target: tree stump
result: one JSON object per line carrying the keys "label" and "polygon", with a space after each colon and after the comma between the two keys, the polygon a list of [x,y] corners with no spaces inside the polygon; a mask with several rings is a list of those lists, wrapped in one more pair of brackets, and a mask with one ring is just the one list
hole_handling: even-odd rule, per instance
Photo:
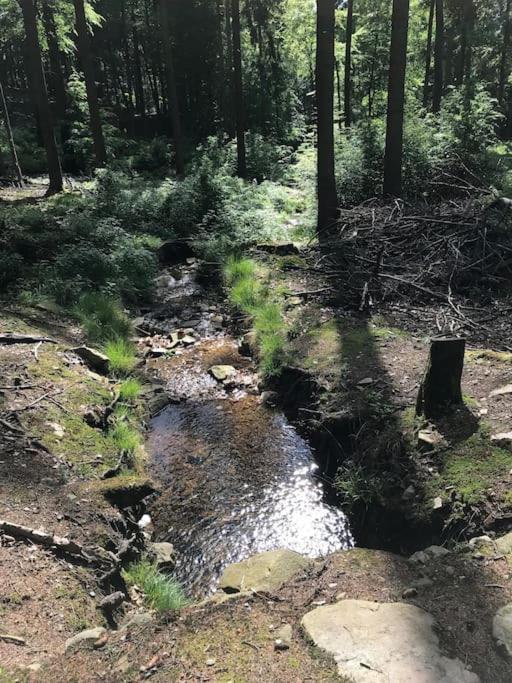
{"label": "tree stump", "polygon": [[450,406],[463,404],[461,382],[464,363],[465,345],[465,340],[457,337],[436,337],[431,340],[430,354],[424,377],[419,390],[416,406],[416,415],[423,415],[429,419],[442,416]]}

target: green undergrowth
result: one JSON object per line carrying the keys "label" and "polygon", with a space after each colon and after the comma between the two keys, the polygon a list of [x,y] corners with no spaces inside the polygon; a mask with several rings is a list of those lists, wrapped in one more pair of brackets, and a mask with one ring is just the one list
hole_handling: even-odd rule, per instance
{"label": "green undergrowth", "polygon": [[177,581],[160,573],[155,565],[146,560],[143,560],[129,566],[123,573],[123,577],[128,584],[137,586],[144,592],[144,600],[148,607],[155,610],[160,613],[175,612],[186,606],[189,602],[185,595],[183,590]]}
{"label": "green undergrowth", "polygon": [[120,377],[124,377],[130,374],[134,369],[137,363],[137,357],[133,345],[130,341],[120,338],[106,342],[105,348],[105,352],[109,360],[109,371],[115,376]]}
{"label": "green undergrowth", "polygon": [[132,329],[130,321],[117,301],[99,292],[93,292],[83,296],[75,309],[75,313],[83,328],[88,340],[98,343],[120,338],[125,339],[131,335]]}
{"label": "green undergrowth", "polygon": [[140,382],[135,378],[128,378],[123,382],[119,388],[119,397],[120,401],[128,403],[133,403],[139,396],[141,392],[142,388]]}
{"label": "green undergrowth", "polygon": [[224,270],[224,278],[229,290],[229,299],[234,306],[252,318],[252,330],[256,343],[258,351],[260,369],[265,378],[279,374],[285,359],[286,333],[286,326],[281,302],[274,299],[271,295],[269,289],[264,286],[256,263],[251,260],[231,256],[226,263]]}

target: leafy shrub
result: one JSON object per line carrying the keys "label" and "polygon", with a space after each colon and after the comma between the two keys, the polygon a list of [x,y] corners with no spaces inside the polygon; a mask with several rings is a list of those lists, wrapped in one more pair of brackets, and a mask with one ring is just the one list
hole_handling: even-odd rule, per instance
{"label": "leafy shrub", "polygon": [[85,330],[87,336],[90,340],[95,342],[102,341],[124,339],[129,337],[132,331],[131,324],[128,318],[121,308],[118,302],[98,292],[92,292],[83,296],[75,310],[76,314]]}
{"label": "leafy shrub", "polygon": [[114,340],[108,341],[105,347],[105,352],[109,360],[109,369],[114,375],[121,376],[126,376],[133,370],[137,362],[137,358],[132,344],[124,339],[120,338]]}
{"label": "leafy shrub", "polygon": [[146,604],[150,607],[160,613],[180,610],[189,603],[180,585],[172,579],[160,573],[156,566],[144,560],[130,566],[123,572],[123,576],[127,583],[132,585],[136,585],[144,592]]}

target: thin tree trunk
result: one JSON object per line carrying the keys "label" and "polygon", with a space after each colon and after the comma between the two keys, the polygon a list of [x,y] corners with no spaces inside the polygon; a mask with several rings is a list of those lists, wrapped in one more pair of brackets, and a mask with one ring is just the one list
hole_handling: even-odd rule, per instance
{"label": "thin tree trunk", "polygon": [[338,120],[338,126],[341,132],[343,127],[342,114],[343,109],[341,87],[341,81],[339,60],[336,58],[335,62],[337,93],[337,98],[339,115]]}
{"label": "thin tree trunk", "polygon": [[137,26],[137,20],[133,6],[132,8],[131,20],[132,26],[132,37],[134,61],[134,75],[136,111],[141,117],[143,120],[145,117],[145,102],[143,80],[141,60],[140,49],[140,44]]}
{"label": "thin tree trunk", "polygon": [[39,116],[39,123],[46,152],[49,177],[48,195],[61,192],[63,188],[63,182],[61,166],[56,142],[52,117],[42,62],[38,32],[36,11],[34,0],[19,0],[22,11],[27,45],[27,55],[32,85],[37,98],[37,109]]}
{"label": "thin tree trunk", "polygon": [[85,15],[84,0],[73,0],[75,11],[79,54],[82,68],[84,73],[89,113],[91,131],[93,140],[94,153],[97,165],[101,166],[105,165],[107,156],[100,114],[96,84],[95,79],[95,73],[89,34]]}
{"label": "thin tree trunk", "polygon": [[460,86],[470,77],[472,66],[472,36],[474,25],[474,19],[475,15],[474,10],[473,0],[464,0],[464,4],[461,31],[461,40],[458,82]]}
{"label": "thin tree trunk", "polygon": [[425,69],[425,73],[423,91],[423,105],[424,109],[428,108],[429,93],[430,87],[431,60],[432,54],[432,46],[433,28],[436,0],[430,0],[430,5],[428,25]]}
{"label": "thin tree trunk", "polygon": [[352,121],[352,76],[351,72],[352,64],[352,47],[353,25],[353,4],[354,0],[348,0],[347,11],[346,36],[345,65],[344,92],[344,108],[345,126],[350,128]]}
{"label": "thin tree trunk", "polygon": [[317,230],[319,241],[325,241],[337,218],[337,197],[335,175],[334,142],[334,79],[335,51],[334,33],[335,25],[335,9],[334,0],[317,0],[317,41],[316,74],[317,129],[318,143],[317,172],[318,216]]}
{"label": "thin tree trunk", "polygon": [[409,10],[409,0],[393,0],[392,24],[389,73],[386,142],[384,166],[384,195],[399,197],[402,193],[403,126],[404,116],[405,82],[407,55]]}
{"label": "thin tree trunk", "polygon": [[498,100],[501,107],[503,107],[506,83],[507,81],[510,46],[511,30],[511,12],[512,0],[506,0],[505,16],[503,28],[503,39],[500,63],[500,71],[498,89]]}
{"label": "thin tree trunk", "polygon": [[58,118],[63,119],[66,114],[67,103],[65,77],[62,62],[62,58],[57,39],[57,33],[52,9],[48,0],[44,0],[42,4],[42,13],[43,23],[48,44],[48,48],[51,76],[51,86],[54,92]]}
{"label": "thin tree trunk", "polygon": [[184,162],[183,143],[180,110],[179,105],[175,75],[170,34],[170,20],[168,10],[168,4],[167,0],[160,0],[161,25],[162,33],[162,43],[164,55],[167,89],[167,94],[168,112],[170,116],[170,120],[175,150],[175,166],[177,174],[180,176],[184,173]]}
{"label": "thin tree trunk", "polygon": [[444,47],[445,40],[444,37],[444,13],[443,0],[435,0],[436,8],[435,14],[436,18],[435,50],[434,59],[434,74],[433,97],[433,104],[432,108],[434,113],[438,113],[441,108],[441,104],[443,89],[443,69]]}
{"label": "thin tree trunk", "polygon": [[375,84],[375,75],[377,56],[378,39],[378,35],[376,32],[374,39],[374,45],[372,55],[371,65],[370,70],[368,88],[368,118],[372,119],[373,113],[373,107]]}
{"label": "thin tree trunk", "polygon": [[2,83],[0,80],[0,104],[2,108],[5,127],[9,146],[11,155],[12,164],[18,181],[19,187],[23,187],[24,184],[23,177],[19,163],[16,149],[13,136],[12,131],[9,113]]}
{"label": "thin tree trunk", "polygon": [[232,0],[231,7],[232,38],[233,60],[233,84],[235,111],[235,120],[237,144],[237,171],[239,177],[243,178],[247,177],[246,147],[245,142],[245,119],[242,70],[241,45],[240,12],[240,0]]}

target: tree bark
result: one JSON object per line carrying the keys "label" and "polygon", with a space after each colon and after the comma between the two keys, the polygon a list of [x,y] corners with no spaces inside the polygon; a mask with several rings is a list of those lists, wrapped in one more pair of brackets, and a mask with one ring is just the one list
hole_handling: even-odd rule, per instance
{"label": "tree bark", "polygon": [[461,384],[464,363],[465,345],[465,340],[457,337],[440,337],[432,339],[429,358],[425,374],[418,395],[416,409],[417,415],[423,415],[428,419],[442,417],[450,406],[459,405],[463,403]]}
{"label": "tree bark", "polygon": [[432,108],[434,113],[438,113],[441,108],[441,104],[443,89],[443,78],[444,38],[444,13],[443,0],[435,0],[436,9],[435,13],[436,21],[435,47],[434,60],[434,73],[433,96],[433,103]]}
{"label": "tree bark", "polygon": [[132,35],[134,62],[134,76],[136,112],[143,120],[145,117],[145,101],[141,59],[140,48],[140,43],[137,25],[137,18],[134,9],[132,5],[131,21],[132,25]]}
{"label": "tree bark", "polygon": [[170,117],[171,131],[174,139],[175,157],[175,165],[176,171],[179,176],[183,175],[184,171],[184,163],[183,142],[180,109],[179,105],[175,75],[171,41],[170,36],[170,20],[168,10],[168,4],[167,0],[160,0],[160,9],[163,51],[164,51],[165,70],[167,90],[168,113]]}
{"label": "tree bark", "polygon": [[11,155],[12,164],[18,181],[19,187],[23,187],[24,184],[23,177],[19,163],[15,144],[12,131],[9,113],[2,83],[0,80],[0,104],[2,108],[5,128]]}
{"label": "tree bark", "polygon": [[246,178],[247,174],[246,148],[245,141],[245,116],[243,92],[242,62],[241,55],[240,3],[240,0],[232,0],[231,5],[231,10],[233,62],[233,84],[235,111],[235,121],[237,144],[237,172],[239,177]]}
{"label": "tree bark", "polygon": [[426,55],[425,72],[423,91],[423,104],[424,110],[428,108],[430,84],[431,61],[432,53],[432,45],[433,29],[436,0],[430,0],[429,18],[428,22],[427,43]]}
{"label": "tree bark", "polygon": [[84,73],[88,105],[91,131],[93,140],[94,153],[97,166],[104,166],[106,162],[107,157],[99,106],[98,99],[93,58],[91,48],[91,44],[85,15],[84,0],[73,0],[75,11],[79,54],[82,68]]}
{"label": "tree bark", "polygon": [[320,242],[326,241],[329,232],[336,221],[338,212],[335,173],[334,144],[334,82],[335,48],[334,36],[335,22],[335,9],[334,0],[317,0],[317,44],[316,67],[317,140],[317,181],[318,211],[317,234]]}
{"label": "tree bark", "polygon": [[47,191],[48,195],[61,192],[63,188],[63,182],[61,166],[55,138],[55,134],[42,62],[38,32],[36,11],[34,0],[19,0],[22,11],[26,37],[27,53],[27,60],[29,65],[30,75],[29,79],[32,83],[33,90],[36,97],[37,108],[40,128],[46,152],[49,177],[49,187]]}
{"label": "tree bark", "polygon": [[42,4],[42,15],[43,23],[48,44],[48,48],[51,78],[50,83],[52,89],[55,96],[56,109],[58,118],[62,120],[66,114],[67,103],[65,77],[62,62],[62,57],[57,38],[56,26],[52,9],[48,0],[44,0]]}
{"label": "tree bark", "polygon": [[510,49],[511,27],[511,12],[512,0],[506,0],[505,15],[503,29],[503,38],[500,62],[500,70],[498,88],[498,101],[501,107],[503,107],[504,101],[505,90],[508,74],[509,55]]}
{"label": "tree bark", "polygon": [[351,72],[352,66],[352,40],[354,24],[353,23],[353,6],[354,0],[348,0],[347,11],[346,38],[345,61],[344,99],[345,126],[350,128],[352,121],[352,76]]}
{"label": "tree bark", "polygon": [[470,77],[472,66],[472,36],[474,25],[475,14],[473,0],[464,0],[461,33],[460,58],[459,61],[458,82],[460,86]]}
{"label": "tree bark", "polygon": [[386,142],[384,166],[384,195],[399,197],[402,193],[403,126],[404,114],[405,84],[408,36],[409,6],[409,0],[393,0],[392,24],[390,54],[387,120]]}

